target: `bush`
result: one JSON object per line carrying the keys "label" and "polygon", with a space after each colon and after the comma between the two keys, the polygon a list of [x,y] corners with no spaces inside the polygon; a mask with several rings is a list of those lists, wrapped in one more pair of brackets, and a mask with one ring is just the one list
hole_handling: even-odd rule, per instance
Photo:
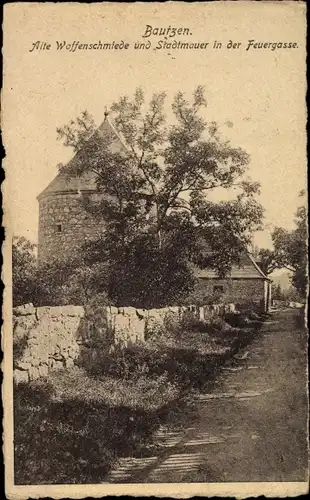
{"label": "bush", "polygon": [[231,326],[235,328],[241,328],[249,325],[249,319],[247,314],[243,313],[229,313],[225,314],[225,321]]}
{"label": "bush", "polygon": [[[128,380],[138,381],[141,376],[156,378],[165,374],[168,380],[179,387],[192,386],[201,386],[206,380],[214,376],[222,360],[229,352],[229,347],[225,346],[221,339],[216,341],[207,333],[200,333],[188,331],[181,333],[177,330],[155,338],[147,344],[140,345],[136,344],[122,348],[117,346],[111,354],[106,351],[97,351],[96,359],[85,367],[90,376],[105,376]],[[233,341],[232,335],[229,342]]]}
{"label": "bush", "polygon": [[37,270],[35,250],[35,245],[24,237],[13,237],[12,254],[12,276],[13,298],[13,305],[16,306],[31,302],[35,302],[40,293],[36,282],[37,276]]}
{"label": "bush", "polygon": [[213,333],[217,333],[221,331],[225,331],[232,328],[225,321],[222,317],[212,317],[207,320],[201,320],[189,315],[183,318],[178,328],[180,331],[206,333],[212,334]]}

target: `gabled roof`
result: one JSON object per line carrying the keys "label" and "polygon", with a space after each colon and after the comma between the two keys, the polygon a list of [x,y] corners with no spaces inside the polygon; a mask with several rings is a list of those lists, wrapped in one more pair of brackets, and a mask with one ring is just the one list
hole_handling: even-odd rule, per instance
{"label": "gabled roof", "polygon": [[[263,272],[256,263],[253,257],[248,252],[244,252],[243,256],[242,254],[240,265],[233,265],[230,273],[226,277],[226,279],[259,279],[270,280]],[[195,274],[197,278],[210,279],[219,279],[218,273],[216,271],[209,269],[200,269],[196,268]]]}
{"label": "gabled roof", "polygon": [[[39,200],[47,196],[54,194],[62,194],[83,191],[96,191],[96,182],[95,175],[89,172],[77,177],[67,176],[65,171],[59,173],[38,196],[37,199]],[[112,152],[119,152],[126,149],[125,142],[121,134],[117,132],[113,124],[106,114],[103,122],[87,142],[97,140],[98,140],[98,137],[111,139],[110,148]],[[72,167],[79,157],[79,152],[77,152],[67,165],[67,167]]]}

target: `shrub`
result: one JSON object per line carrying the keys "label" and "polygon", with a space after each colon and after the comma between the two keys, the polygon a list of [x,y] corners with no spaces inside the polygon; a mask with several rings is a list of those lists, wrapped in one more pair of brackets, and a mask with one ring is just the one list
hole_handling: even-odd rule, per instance
{"label": "shrub", "polygon": [[215,316],[208,319],[202,320],[196,318],[189,315],[184,317],[181,322],[179,328],[182,331],[187,331],[185,332],[192,331],[202,333],[217,333],[221,331],[225,331],[231,328],[225,321],[222,317]]}
{"label": "shrub", "polygon": [[12,248],[12,273],[13,301],[13,305],[16,306],[31,302],[35,302],[40,293],[36,282],[37,274],[37,270],[35,250],[35,245],[24,237],[14,237]]}
{"label": "shrub", "polygon": [[244,313],[239,313],[241,312],[237,313],[229,313],[225,314],[225,321],[231,326],[237,328],[241,328],[246,326],[249,324],[249,320],[247,315]]}
{"label": "shrub", "polygon": [[99,352],[94,362],[85,367],[89,374],[93,376],[105,376],[128,380],[138,381],[141,376],[156,378],[165,374],[168,380],[179,387],[201,385],[208,378],[214,376],[223,356],[227,355],[228,347],[219,346],[206,334],[198,335],[192,332],[181,337],[172,333],[170,335],[158,337],[146,344],[128,346],[124,348],[118,347],[111,354],[104,351]]}

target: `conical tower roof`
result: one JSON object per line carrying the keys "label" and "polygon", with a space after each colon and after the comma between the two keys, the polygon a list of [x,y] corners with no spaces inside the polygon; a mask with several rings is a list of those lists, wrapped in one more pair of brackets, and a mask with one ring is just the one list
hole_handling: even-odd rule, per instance
{"label": "conical tower roof", "polygon": [[[64,168],[64,171],[60,172],[56,176],[38,196],[37,199],[39,200],[51,195],[58,194],[75,193],[79,191],[96,191],[96,183],[95,174],[88,172],[78,177],[67,176]],[[124,140],[120,133],[119,134],[108,116],[108,113],[105,113],[105,119],[96,131],[90,138],[88,141],[97,140],[98,136],[102,138],[108,138],[110,141],[110,148],[112,152],[120,152],[126,149],[125,141]],[[78,160],[80,152],[77,152],[67,165],[68,168],[73,166],[76,161]]]}

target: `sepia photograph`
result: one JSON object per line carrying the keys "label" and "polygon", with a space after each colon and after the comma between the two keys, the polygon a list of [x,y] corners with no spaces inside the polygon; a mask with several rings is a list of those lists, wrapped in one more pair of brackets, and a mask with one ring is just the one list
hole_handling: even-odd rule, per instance
{"label": "sepia photograph", "polygon": [[4,446],[7,498],[51,497],[62,498],[131,494],[161,496],[292,496],[308,492],[308,406],[307,353],[308,235],[306,129],[306,11],[304,2],[220,2],[103,4],[10,3],[4,7],[4,85],[2,95],[2,126],[5,151],[3,192],[5,234],[3,280],[5,285],[3,313],[4,379]]}

